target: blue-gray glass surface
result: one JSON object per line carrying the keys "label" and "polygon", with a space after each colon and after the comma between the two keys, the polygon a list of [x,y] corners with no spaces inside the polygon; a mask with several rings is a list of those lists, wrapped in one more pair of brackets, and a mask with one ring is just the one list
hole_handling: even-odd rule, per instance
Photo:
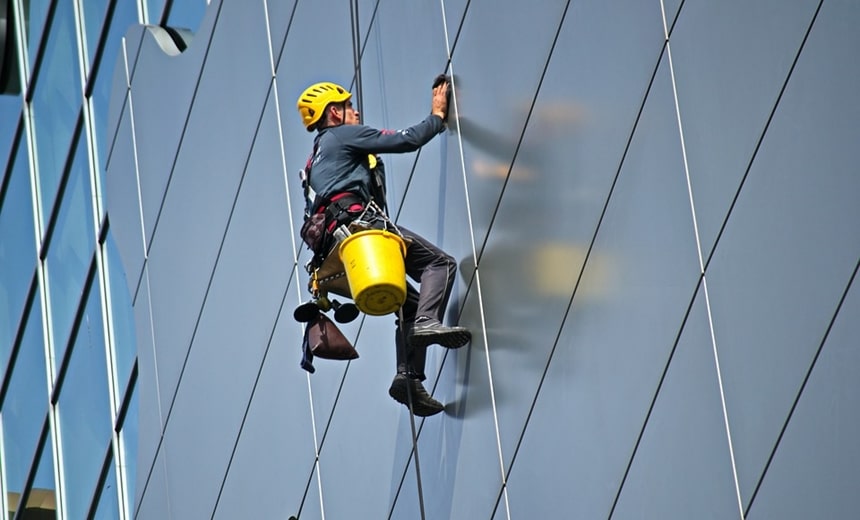
{"label": "blue-gray glass surface", "polygon": [[156,25],[160,24],[161,19],[165,5],[165,0],[144,0],[145,7],[148,19],[144,22],[150,25]]}
{"label": "blue-gray glass surface", "polygon": [[144,239],[139,185],[137,181],[138,171],[135,150],[134,133],[130,104],[126,104],[121,112],[119,123],[111,140],[113,144],[107,164],[105,207],[109,214],[110,228],[108,233],[115,244],[121,257],[128,284],[128,290],[133,300],[136,296],[141,279],[145,258]]}
{"label": "blue-gray glass surface", "polygon": [[[130,424],[133,434],[133,443],[124,444],[124,451],[134,450],[135,460],[139,461],[136,468],[131,469],[135,472],[136,480],[140,484],[135,491],[135,503],[139,503],[145,488],[149,487],[148,483],[165,425],[165,417],[169,410],[161,410],[160,392],[155,361],[155,350],[152,338],[153,323],[151,319],[148,283],[143,283],[134,306],[136,329],[136,342],[138,346],[137,365],[138,374],[137,383],[133,390],[136,422]],[[145,270],[145,277],[149,274]]]}
{"label": "blue-gray glass surface", "polygon": [[[254,172],[248,166],[249,154],[253,155],[257,132],[263,123],[261,117],[270,98],[271,71],[266,34],[262,32],[248,32],[238,25],[228,25],[212,37],[209,49],[192,46],[186,53],[204,51],[219,58],[208,58],[188,118],[177,157],[168,159],[174,164],[165,197],[159,194],[153,202],[161,202],[156,227],[152,230],[148,262],[153,321],[158,324],[154,331],[154,345],[173,345],[158,352],[158,373],[166,410],[178,384],[184,359],[198,328],[203,304],[209,300],[207,294],[223,250],[223,244],[237,206],[237,193],[245,178]],[[257,25],[265,24],[263,6],[228,3],[221,8],[221,15],[228,19],[238,10]],[[153,91],[147,89],[153,79],[135,76],[132,94],[137,108],[139,99],[151,96]],[[153,173],[141,164],[140,178],[142,186]],[[185,82],[194,84],[194,70],[184,70]],[[264,239],[257,229],[249,237],[258,245]],[[161,148],[171,149],[179,143],[158,142]],[[149,102],[164,105],[167,101],[149,98]],[[224,132],[212,132],[212,128],[230,128]],[[268,121],[274,121],[274,113],[267,112]],[[151,194],[157,193],[157,185],[149,187]],[[241,105],[231,101],[240,97],[244,100]],[[279,191],[271,190],[270,196],[280,196]],[[279,152],[266,160],[278,160]],[[281,229],[274,228],[271,237]]]}
{"label": "blue-gray glass surface", "polygon": [[860,380],[856,377],[860,366],[860,351],[857,347],[857,339],[860,335],[860,287],[859,279],[855,278],[821,347],[820,355],[814,365],[810,366],[809,377],[779,445],[774,447],[774,458],[747,516],[750,520],[773,518],[852,518],[860,508],[860,498],[856,492],[856,478],[860,449],[856,439],[860,437],[860,410],[856,405],[856,399],[860,392]]}
{"label": "blue-gray glass surface", "polygon": [[120,516],[120,509],[118,489],[117,490],[118,482],[116,476],[115,461],[111,460],[107,476],[101,486],[99,498],[94,515],[90,518],[94,520],[119,520]]}
{"label": "blue-gray glass surface", "polygon": [[[137,495],[137,477],[139,468],[147,468],[149,460],[138,460],[139,414],[138,388],[136,386],[130,390],[132,393],[123,423],[120,427],[119,436],[119,444],[122,454],[126,473],[125,478],[127,490],[126,496],[129,508],[133,508]],[[125,517],[128,517],[128,510]]]}
{"label": "blue-gray glass surface", "polygon": [[857,174],[858,154],[855,137],[860,134],[860,110],[855,99],[860,87],[860,69],[854,56],[860,37],[854,28],[860,15],[860,6],[849,1],[823,5],[792,73],[708,267],[714,327],[726,391],[726,407],[733,431],[744,432],[733,441],[741,490],[746,501],[763,477],[770,455],[803,382],[860,258],[860,233],[856,230],[860,217],[860,178]]}
{"label": "blue-gray glass surface", "polygon": [[23,10],[24,26],[24,32],[27,45],[25,51],[25,55],[28,59],[31,77],[33,72],[32,70],[38,51],[43,32],[46,19],[52,0],[30,0],[19,4]]}
{"label": "blue-gray glass surface", "polygon": [[[14,95],[0,95],[0,121],[4,121],[0,128],[0,164],[5,165],[12,147],[14,143],[16,131],[20,117],[22,104],[22,97]],[[2,180],[2,173],[0,173],[0,180]]]}
{"label": "blue-gray glass surface", "polygon": [[[681,10],[670,40],[678,99],[701,245],[706,259],[709,255],[733,198],[749,165],[816,8],[818,0],[793,1],[769,0],[751,3],[739,0],[720,2],[687,2]],[[835,78],[846,70],[840,69]]]}
{"label": "blue-gray glass surface", "polygon": [[[528,116],[530,104],[534,98],[550,53],[567,1],[541,2],[540,10],[527,2],[471,3],[468,7],[452,58],[452,68],[455,76],[458,120],[457,127],[463,143],[462,155],[465,161],[474,231],[477,243],[481,244],[489,229],[496,204],[506,179]],[[525,33],[529,37],[511,37]],[[487,66],[488,59],[492,59],[493,66]]]}
{"label": "blue-gray glass surface", "polygon": [[740,517],[732,464],[721,401],[721,394],[712,344],[704,288],[700,286],[665,375],[635,453],[631,453],[632,460],[623,487],[618,490],[613,518],[690,518],[715,520]]}
{"label": "blue-gray glass surface", "polygon": [[[578,517],[604,516],[619,486],[664,369],[698,282],[698,257],[673,100],[669,63],[664,54],[637,124],[589,258],[585,266],[580,284],[586,287],[605,276],[608,262],[611,278],[603,278],[596,299],[575,294],[558,338],[549,337],[556,345],[516,459],[515,470],[538,475],[520,492],[529,503],[548,501]],[[542,473],[539,468],[553,460],[558,472]],[[561,482],[568,483],[575,492],[559,495]],[[503,436],[503,448],[508,452],[512,442]],[[503,401],[499,420],[505,417],[507,408]],[[505,431],[520,431],[507,425]]]}
{"label": "blue-gray glass surface", "polygon": [[[196,109],[201,117],[222,115],[222,111],[212,106],[202,107],[196,100],[197,80],[208,52],[205,45],[192,45],[181,54],[166,31],[160,27],[146,26],[135,26],[128,31],[126,38],[131,80],[135,86],[129,94],[129,101],[124,107],[130,111],[133,107],[134,141],[130,131],[125,136],[123,146],[133,154],[126,157],[119,182],[122,190],[130,190],[129,182],[138,183],[133,177],[135,167],[139,168],[139,200],[142,207],[143,227],[147,233],[147,245],[154,232],[169,181],[176,172],[176,154],[185,132],[189,113]],[[118,77],[112,88],[121,89],[114,94],[115,101],[121,101],[125,88],[124,70],[115,70],[114,75]],[[112,178],[108,175],[106,201],[108,209],[115,201],[110,200]],[[121,110],[116,112],[112,121],[119,123]],[[212,135],[228,138],[226,133],[213,133]],[[236,53],[234,59],[245,58],[244,54]],[[111,106],[119,108],[124,105],[112,102]],[[263,58],[255,55],[254,63]],[[121,146],[118,137],[114,147]]]}
{"label": "blue-gray glass surface", "polygon": [[[84,28],[86,49],[87,70],[90,70],[96,52],[106,15],[106,10],[109,0],[88,0],[82,3],[83,24]],[[118,0],[120,10],[123,4],[130,5],[129,1]]]}
{"label": "blue-gray glass surface", "polygon": [[[295,514],[304,497],[317,497],[319,492],[316,478],[311,484],[311,491],[305,496],[305,488],[315,466],[315,449],[312,418],[308,408],[308,383],[298,367],[300,356],[298,348],[280,348],[285,345],[293,345],[300,326],[291,318],[292,306],[286,306],[272,334],[269,350],[261,369],[253,400],[248,409],[248,414],[231,463],[231,468],[225,479],[215,518],[265,518],[274,510]],[[320,501],[314,498],[305,501],[306,507],[302,512],[303,517],[316,518],[306,510]],[[251,494],[271,497],[269,501],[247,501]],[[295,280],[284,291],[291,297],[296,293]],[[290,444],[290,449],[270,450],[269,446]],[[261,478],[246,478],[253,474]],[[321,373],[323,365],[318,364]]]}
{"label": "blue-gray glass surface", "polygon": [[63,357],[69,337],[72,322],[79,306],[88,269],[92,259],[95,246],[95,235],[92,211],[92,201],[85,139],[79,139],[77,148],[66,186],[47,254],[46,263],[48,294],[51,307],[54,354],[57,366]]}
{"label": "blue-gray glass surface", "polygon": [[7,187],[0,203],[0,376],[4,373],[6,365],[24,307],[27,294],[33,277],[36,264],[36,243],[31,194],[27,147],[23,144],[18,146],[12,166],[8,171]]}
{"label": "blue-gray glass surface", "polygon": [[108,115],[111,90],[118,56],[122,51],[122,38],[132,24],[136,23],[138,18],[136,4],[128,0],[120,0],[115,7],[108,29],[108,33],[98,70],[94,71],[96,77],[91,96],[93,123],[95,130],[98,169],[100,182],[104,193],[106,164],[107,155],[112,147],[112,140],[113,132],[109,133],[108,124]]}
{"label": "blue-gray glass surface", "polygon": [[[27,505],[33,508],[32,515],[41,519],[56,518],[57,497],[54,470],[55,465],[53,445],[51,441],[51,428],[46,429],[46,434],[42,439],[43,448],[37,464]],[[29,518],[30,514],[22,514],[19,518]]]}
{"label": "blue-gray glass surface", "polygon": [[[168,423],[161,450],[169,455],[183,445],[187,464],[167,463],[171,476],[171,491],[190,498],[186,503],[172,506],[175,516],[193,517],[192,504],[216,501],[217,486],[194,485],[194,474],[225,475],[254,390],[261,367],[271,349],[280,348],[270,341],[278,319],[293,313],[279,311],[294,272],[287,260],[293,255],[289,240],[268,240],[278,234],[288,216],[284,198],[276,104],[273,96],[262,97],[249,126],[240,118],[233,119],[237,126],[256,130],[239,133],[255,139],[246,146],[231,146],[225,142],[218,147],[224,151],[236,150],[235,156],[226,153],[219,157],[225,172],[219,182],[207,181],[206,166],[197,173],[190,165],[207,161],[199,156],[180,157],[180,163],[188,162],[182,178],[174,179],[164,212],[163,223],[185,215],[185,224],[196,236],[192,242],[176,225],[162,225],[154,236],[149,266],[154,320],[166,328],[156,331],[158,374],[162,386],[163,410],[169,410]],[[198,240],[185,254],[195,257],[198,268],[207,265],[203,285],[174,279],[175,256],[181,243],[190,244]],[[207,205],[191,211],[207,217],[198,223],[187,219],[188,204],[205,181]],[[178,315],[193,313],[194,330],[177,320],[168,322],[164,317],[166,311]],[[206,135],[205,128],[193,119],[189,124],[188,142]],[[197,100],[206,103],[217,94],[202,86]],[[183,345],[191,343],[177,353],[163,347],[170,345]],[[196,302],[189,310],[176,308],[178,303]],[[246,95],[264,94],[251,84]],[[190,441],[206,430],[205,442]],[[268,54],[260,53],[263,67],[268,67]],[[213,47],[220,45],[221,34],[214,35]],[[267,253],[261,256],[259,248],[265,241]],[[175,387],[179,390],[172,402],[168,401]],[[218,361],[226,358],[233,358],[229,365]],[[214,233],[196,231],[207,226]],[[176,302],[170,308],[167,297]],[[259,70],[255,76],[266,78]],[[200,145],[191,149],[206,150]],[[225,223],[217,218],[228,217]]]}
{"label": "blue-gray glass surface", "polygon": [[111,311],[111,320],[113,339],[114,367],[118,392],[121,399],[125,394],[132,367],[136,356],[136,343],[134,315],[125,272],[112,234],[108,233],[105,243],[105,250],[107,254],[107,276],[109,287],[109,299]]}
{"label": "blue-gray glass surface", "polygon": [[47,389],[46,356],[42,331],[43,322],[39,299],[36,298],[30,310],[24,333],[6,393],[0,409],[2,415],[3,439],[3,462],[5,470],[5,491],[10,492],[22,492],[26,481],[49,406]]}
{"label": "blue-gray glass surface", "polygon": [[32,113],[41,202],[41,219],[46,223],[50,217],[65,164],[69,153],[70,143],[82,102],[81,76],[79,71],[73,7],[71,2],[58,2],[53,19],[31,105]]}
{"label": "blue-gray glass surface", "polygon": [[[196,33],[206,13],[209,2],[206,0],[183,0],[181,1],[173,1],[168,16],[167,25],[174,28],[190,30],[192,33]],[[212,9],[217,9],[220,2],[215,1]]]}
{"label": "blue-gray glass surface", "polygon": [[57,406],[60,421],[67,495],[66,500],[67,514],[72,518],[82,518],[86,517],[104,459],[104,455],[111,440],[111,421],[106,354],[103,327],[103,319],[99,285],[96,281],[90,289],[88,301],[71,344],[73,349],[60,390]]}

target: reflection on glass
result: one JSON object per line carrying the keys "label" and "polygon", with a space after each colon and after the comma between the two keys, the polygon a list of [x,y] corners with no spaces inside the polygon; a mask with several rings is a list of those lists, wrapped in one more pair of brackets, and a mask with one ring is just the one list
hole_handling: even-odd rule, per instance
{"label": "reflection on glass", "polygon": [[0,203],[0,377],[5,372],[5,367],[16,332],[34,270],[36,257],[35,236],[29,176],[27,146],[19,146],[10,175],[6,192]]}
{"label": "reflection on glass", "polygon": [[206,0],[193,0],[185,2],[173,2],[168,18],[168,26],[176,28],[187,29],[196,33],[205,14],[207,6]]}
{"label": "reflection on glass", "polygon": [[103,53],[98,70],[95,72],[96,78],[91,95],[93,124],[96,138],[96,148],[98,155],[99,180],[102,194],[104,192],[105,180],[105,160],[111,144],[107,137],[107,121],[113,76],[121,46],[122,38],[130,26],[138,22],[136,3],[125,1],[119,1],[115,7]]}
{"label": "reflection on glass", "polygon": [[42,35],[46,16],[51,0],[31,0],[28,2],[24,2],[25,31],[27,42],[27,47],[26,52],[29,58],[30,70],[32,70]]}
{"label": "reflection on glass", "polygon": [[[50,440],[50,427],[41,442],[42,447],[33,482],[28,494],[25,508],[20,518],[44,520],[57,518],[57,502],[55,481],[53,469],[54,465],[54,453]],[[10,518],[12,517],[11,513],[21,507],[19,497],[14,494],[10,493],[9,499]]]}
{"label": "reflection on glass", "polygon": [[120,399],[124,394],[136,353],[136,339],[132,303],[125,274],[116,244],[111,233],[108,233],[106,244],[108,259],[107,265],[111,316],[113,328],[115,360],[115,368]]}
{"label": "reflection on glass", "polygon": [[[15,122],[17,121],[21,112],[21,99],[19,96],[7,95],[0,95],[0,121],[4,122],[0,127],[0,164],[4,164],[13,143],[16,126]],[[2,173],[0,173],[0,179],[2,179]]]}
{"label": "reflection on glass", "polygon": [[42,332],[42,315],[38,297],[31,307],[26,327],[11,376],[7,393],[1,407],[3,436],[3,462],[5,467],[6,489],[7,493],[21,493],[36,451],[37,444],[48,408],[48,390],[44,342]]}
{"label": "reflection on glass", "polygon": [[72,166],[46,259],[48,287],[53,323],[53,341],[55,356],[58,366],[65,350],[71,325],[80,300],[89,266],[95,245],[95,233],[92,221],[92,207],[85,140],[80,138],[74,162]]}
{"label": "reflection on glass", "polygon": [[165,2],[165,0],[146,0],[145,4],[146,4],[148,20],[145,22],[154,25],[159,25],[161,17]]}
{"label": "reflection on glass", "polygon": [[[126,473],[125,478],[127,485],[127,489],[125,495],[128,498],[126,502],[129,508],[133,507],[136,489],[136,474],[135,469],[137,465],[138,433],[138,394],[136,385],[131,391],[133,392],[123,424],[120,431],[120,448],[123,454],[122,459],[123,465]],[[131,511],[126,511],[127,516],[130,516]]]}
{"label": "reflection on glass", "polygon": [[102,487],[97,508],[93,517],[94,520],[115,520],[119,519],[119,503],[116,474],[113,461],[111,461],[110,468]]}
{"label": "reflection on glass", "polygon": [[[83,23],[86,37],[87,57],[87,63],[91,64],[97,49],[98,41],[101,32],[106,10],[107,0],[86,0],[83,4]],[[120,4],[125,3],[120,0]]]}
{"label": "reflection on glass", "polygon": [[61,429],[66,488],[66,504],[69,518],[85,518],[94,492],[106,450],[111,439],[111,425],[102,313],[98,284],[96,280],[90,291],[86,309],[76,333],[66,375],[62,384],[57,405]]}
{"label": "reflection on glass", "polygon": [[78,66],[74,16],[72,2],[58,2],[32,102],[32,112],[39,171],[42,218],[46,223],[54,202],[82,99],[81,81]]}

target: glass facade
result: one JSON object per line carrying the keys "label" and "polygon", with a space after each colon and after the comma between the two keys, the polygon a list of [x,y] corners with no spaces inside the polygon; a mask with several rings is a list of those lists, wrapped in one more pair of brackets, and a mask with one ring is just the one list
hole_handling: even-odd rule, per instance
{"label": "glass facade", "polygon": [[0,4],[0,379],[0,505],[7,518],[132,519],[137,445],[136,344],[131,297],[112,234],[103,198],[107,152],[112,146],[107,121],[115,65],[129,27],[148,22],[171,24],[196,31],[209,2],[143,2],[139,0],[3,0]]}
{"label": "glass facade", "polygon": [[[855,490],[860,431],[860,320],[860,184],[856,140],[860,132],[859,6],[854,0],[441,1],[266,0],[0,0],[0,59],[0,128],[0,504],[11,518],[103,519],[290,518],[488,519],[577,518],[761,519],[854,518],[860,509]],[[393,318],[364,316],[340,327],[362,355],[349,363],[317,359],[313,375],[300,369],[302,330],[291,311],[309,298],[304,266],[310,255],[298,236],[304,205],[297,174],[310,152],[312,136],[300,124],[294,101],[311,82],[333,81],[349,87],[364,122],[377,128],[404,128],[427,116],[432,78],[444,71],[454,77],[450,127],[416,153],[384,155],[391,217],[439,245],[460,262],[447,320],[473,330],[472,344],[458,350],[430,347],[425,385],[447,410],[423,420],[386,395],[394,373]]]}

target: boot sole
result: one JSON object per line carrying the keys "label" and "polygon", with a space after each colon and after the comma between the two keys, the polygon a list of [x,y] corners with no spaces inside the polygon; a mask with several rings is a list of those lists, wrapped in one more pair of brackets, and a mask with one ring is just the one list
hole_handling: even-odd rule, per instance
{"label": "boot sole", "polygon": [[455,330],[441,333],[437,332],[422,334],[413,334],[409,339],[409,345],[413,347],[425,347],[433,344],[437,344],[447,348],[454,349],[462,347],[471,341],[471,333],[466,330]]}

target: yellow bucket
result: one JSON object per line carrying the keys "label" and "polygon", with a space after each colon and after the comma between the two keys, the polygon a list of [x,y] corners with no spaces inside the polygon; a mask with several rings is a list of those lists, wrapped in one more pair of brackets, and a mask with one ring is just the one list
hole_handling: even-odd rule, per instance
{"label": "yellow bucket", "polygon": [[350,235],[339,246],[339,256],[344,266],[352,298],[359,309],[368,315],[381,316],[397,311],[406,299],[406,284],[404,258],[406,251],[406,243],[398,236],[385,230],[367,230]]}

